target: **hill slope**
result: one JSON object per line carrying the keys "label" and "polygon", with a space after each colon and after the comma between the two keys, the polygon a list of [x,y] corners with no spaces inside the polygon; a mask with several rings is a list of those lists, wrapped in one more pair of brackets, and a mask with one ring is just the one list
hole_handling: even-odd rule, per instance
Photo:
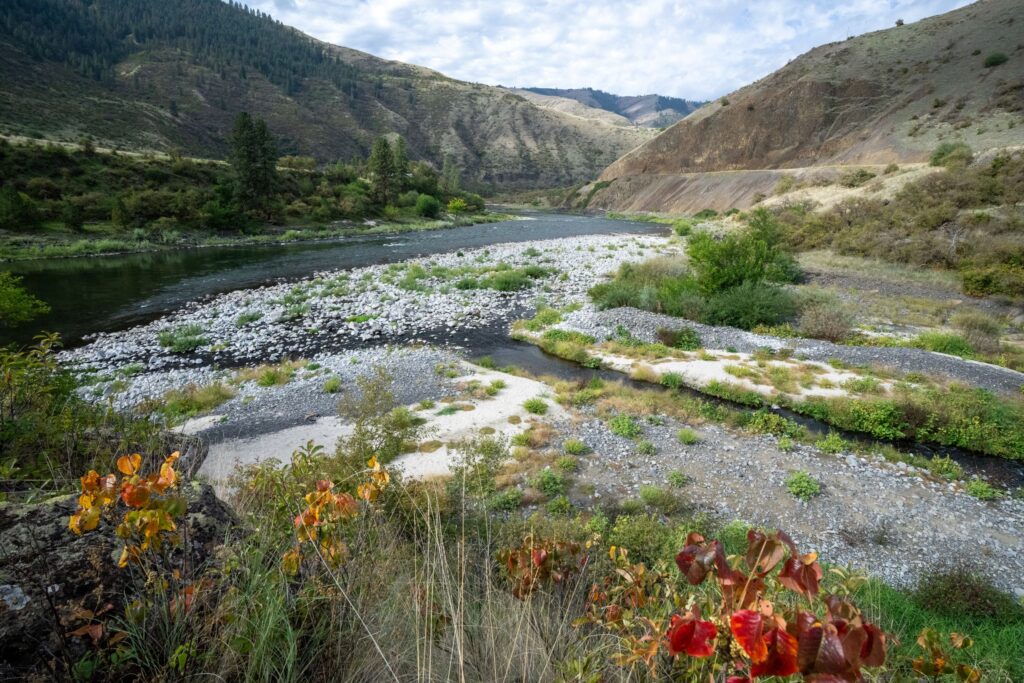
{"label": "hill slope", "polygon": [[8,0],[0,6],[0,127],[6,133],[71,140],[90,134],[102,145],[159,150],[177,148],[197,156],[224,156],[225,140],[235,113],[245,110],[266,119],[280,141],[281,153],[309,154],[323,161],[366,155],[375,136],[394,132],[406,136],[411,156],[439,164],[447,153],[464,169],[464,180],[469,187],[534,187],[571,184],[594,176],[611,161],[649,137],[640,131],[539,107],[504,89],[458,81],[424,68],[380,59],[368,54],[319,42],[264,15],[220,0],[105,0],[87,3],[76,0]]}
{"label": "hill slope", "polygon": [[[686,211],[708,207],[719,209],[748,206],[758,194],[769,194],[785,168],[807,177],[833,173],[827,166],[924,161],[940,141],[964,140],[976,150],[1024,143],[1024,45],[1019,0],[985,0],[954,12],[813,49],[772,74],[694,112],[651,141],[623,156],[603,172],[599,179],[612,185],[594,195],[591,206],[632,210]],[[985,66],[988,56],[1002,52],[1008,60],[996,66]]]}
{"label": "hill slope", "polygon": [[527,91],[540,95],[573,100],[591,108],[600,109],[616,114],[635,124],[655,128],[667,126],[683,118],[700,107],[704,103],[654,94],[634,96],[621,96],[590,88],[566,89],[544,88],[526,88]]}

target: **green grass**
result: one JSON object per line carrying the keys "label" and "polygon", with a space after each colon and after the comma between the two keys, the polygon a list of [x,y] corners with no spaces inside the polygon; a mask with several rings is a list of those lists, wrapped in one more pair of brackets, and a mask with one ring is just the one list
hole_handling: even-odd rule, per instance
{"label": "green grass", "polygon": [[677,439],[681,445],[693,445],[700,442],[700,437],[694,429],[684,428],[677,431]]}
{"label": "green grass", "polygon": [[997,489],[987,482],[983,480],[975,478],[968,482],[965,486],[967,493],[976,498],[983,501],[992,501],[997,500],[1002,497],[1002,493]]}
{"label": "green grass", "polygon": [[212,410],[235,396],[235,389],[225,384],[220,382],[202,386],[190,385],[182,389],[171,390],[165,394],[160,401],[148,405],[149,409],[154,409],[163,414],[173,423],[182,421],[197,414]]}
{"label": "green grass", "polygon": [[527,400],[523,404],[523,408],[528,412],[535,415],[545,415],[548,411],[549,407],[546,401],[538,396]]}
{"label": "green grass", "polygon": [[325,381],[323,385],[323,389],[325,393],[332,394],[338,393],[342,387],[342,379],[336,376],[332,376]]}
{"label": "green grass", "polygon": [[567,455],[578,456],[586,454],[589,450],[589,447],[581,439],[571,438],[565,441],[563,445],[563,450]]}
{"label": "green grass", "polygon": [[205,332],[202,327],[196,324],[189,324],[158,331],[158,341],[161,347],[167,348],[174,353],[184,353],[191,352],[209,343],[209,338],[205,336]]}

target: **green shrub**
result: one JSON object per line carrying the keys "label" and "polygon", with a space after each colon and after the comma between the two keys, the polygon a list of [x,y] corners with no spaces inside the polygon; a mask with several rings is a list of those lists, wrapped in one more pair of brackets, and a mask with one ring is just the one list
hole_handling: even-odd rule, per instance
{"label": "green shrub", "polygon": [[638,454],[648,456],[656,454],[657,450],[656,446],[650,440],[640,440],[635,447]]}
{"label": "green shrub", "polygon": [[640,487],[639,495],[641,500],[647,505],[664,515],[669,516],[678,513],[683,506],[681,501],[675,492],[658,486],[645,485]]}
{"label": "green shrub", "polygon": [[608,426],[610,431],[619,436],[632,439],[639,437],[642,433],[642,429],[639,423],[633,417],[623,413],[619,413],[608,420]]}
{"label": "green shrub", "polygon": [[490,500],[490,506],[492,509],[511,512],[518,510],[522,503],[523,494],[521,490],[515,487],[508,487],[493,495]]}
{"label": "green shrub", "polygon": [[434,197],[427,194],[420,194],[417,198],[415,204],[415,211],[420,216],[430,218],[437,218],[441,211],[441,203]]}
{"label": "green shrub", "polygon": [[545,328],[558,323],[562,321],[562,315],[557,309],[549,308],[543,308],[538,310],[533,318],[525,322],[526,329],[535,332],[539,331]]}
{"label": "green shrub", "polygon": [[684,445],[693,445],[700,442],[700,437],[698,433],[692,429],[688,428],[682,428],[677,433],[677,440]]}
{"label": "green shrub", "polygon": [[497,291],[507,292],[516,291],[528,288],[530,285],[530,278],[525,274],[519,271],[508,270],[496,273],[488,278],[486,282],[486,286]]}
{"label": "green shrub", "polygon": [[628,549],[633,561],[651,564],[663,558],[666,553],[666,547],[671,537],[671,529],[655,515],[637,514],[624,514],[616,518],[608,536],[609,544]]}
{"label": "green shrub", "polygon": [[789,437],[790,439],[801,438],[805,435],[806,431],[803,426],[768,410],[762,409],[751,414],[745,425],[750,431]]}
{"label": "green shrub", "polygon": [[1001,491],[982,479],[975,478],[966,483],[965,488],[968,494],[982,501],[993,501],[1002,497]]}
{"label": "green shrub", "polygon": [[50,311],[50,307],[46,304],[26,291],[20,284],[22,278],[14,275],[8,271],[0,271],[0,327],[13,326],[27,322]]}
{"label": "green shrub", "polygon": [[701,348],[701,341],[699,335],[691,328],[686,326],[676,329],[670,329],[662,328],[657,330],[656,335],[658,341],[668,347],[688,351],[694,351]]}
{"label": "green shrub", "polygon": [[336,376],[332,376],[325,381],[323,385],[323,389],[325,393],[332,394],[338,393],[342,387],[342,383],[340,378]]}
{"label": "green shrub", "polygon": [[951,481],[960,479],[964,476],[964,471],[963,467],[949,456],[937,456],[931,458],[928,463],[928,467],[929,471],[936,475]]}
{"label": "green shrub", "polygon": [[556,516],[568,516],[572,511],[572,504],[568,497],[564,495],[560,495],[553,498],[546,504],[545,509],[548,514]]}
{"label": "green shrub", "polygon": [[831,454],[837,454],[848,449],[849,445],[839,434],[833,431],[829,431],[827,435],[815,442],[815,446],[824,453]]}
{"label": "green shrub", "polygon": [[567,482],[564,474],[549,468],[545,468],[536,474],[530,484],[549,498],[551,498],[565,493],[567,489]]}
{"label": "green shrub", "polygon": [[987,55],[983,63],[985,68],[990,68],[1001,65],[1007,62],[1009,58],[1005,53],[999,52],[994,52]]}
{"label": "green shrub", "polygon": [[565,441],[563,445],[563,449],[566,454],[574,456],[580,456],[586,454],[589,450],[589,448],[581,439],[571,438]]}
{"label": "green shrub", "polygon": [[537,415],[543,415],[547,413],[548,409],[548,405],[540,396],[526,400],[523,404],[523,408],[529,413]]}
{"label": "green shrub", "polygon": [[688,476],[679,471],[673,471],[668,473],[667,477],[666,477],[668,484],[676,488],[681,488],[687,485],[690,480]]}
{"label": "green shrub", "polygon": [[453,214],[465,213],[469,210],[469,206],[465,200],[456,196],[455,198],[450,199],[447,205],[447,212]]}
{"label": "green shrub", "polygon": [[839,180],[839,184],[845,187],[851,188],[858,187],[864,184],[868,181],[876,177],[875,174],[864,169],[856,169],[845,173]]}
{"label": "green shrub", "polygon": [[966,144],[962,142],[944,142],[937,146],[931,155],[930,162],[931,166],[958,167],[966,166],[972,159],[973,153],[970,147]]}
{"label": "green shrub", "polygon": [[760,325],[775,325],[793,316],[797,309],[791,295],[782,288],[749,282],[717,293],[708,297],[699,321],[712,325],[730,326],[748,330]]}
{"label": "green shrub", "polygon": [[820,484],[805,471],[796,471],[789,475],[785,482],[788,491],[797,498],[803,501],[807,501],[820,494],[821,490]]}
{"label": "green shrub", "polygon": [[921,334],[913,340],[912,345],[925,350],[968,358],[974,357],[975,352],[968,341],[960,335],[937,332],[926,332]]}

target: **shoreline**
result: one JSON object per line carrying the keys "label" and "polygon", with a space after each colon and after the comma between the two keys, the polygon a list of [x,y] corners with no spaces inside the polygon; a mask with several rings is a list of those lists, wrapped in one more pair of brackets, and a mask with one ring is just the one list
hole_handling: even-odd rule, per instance
{"label": "shoreline", "polygon": [[[529,218],[507,213],[471,214],[463,219],[441,220],[439,225],[388,223],[361,228],[356,227],[333,230],[328,235],[285,239],[280,238],[295,228],[289,228],[279,234],[271,234],[233,237],[210,243],[179,243],[166,245],[146,242],[147,246],[134,249],[92,252],[77,254],[39,255],[4,257],[0,258],[0,264],[14,264],[87,258],[99,258],[148,253],[183,251],[211,248],[231,248],[253,246],[280,246],[323,243],[338,241],[355,236],[383,236],[442,230],[481,224],[521,220],[529,220]],[[313,232],[309,226],[298,228],[304,232]],[[70,244],[53,246],[72,248]],[[110,238],[96,238],[97,242]]]}

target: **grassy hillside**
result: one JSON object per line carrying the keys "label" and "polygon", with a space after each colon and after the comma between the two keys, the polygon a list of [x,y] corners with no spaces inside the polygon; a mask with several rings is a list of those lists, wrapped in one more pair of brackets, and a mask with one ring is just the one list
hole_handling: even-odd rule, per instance
{"label": "grassy hillside", "polygon": [[645,138],[640,132],[542,109],[503,89],[458,81],[424,68],[383,60],[364,53],[318,42],[261,14],[215,0],[188,0],[171,4],[150,0],[83,3],[73,0],[13,0],[0,6],[0,74],[5,84],[0,99],[0,133],[73,141],[90,134],[103,146],[165,151],[177,148],[195,156],[222,157],[227,151],[225,140],[235,113],[246,110],[266,120],[280,138],[282,153],[309,154],[324,162],[366,155],[376,136],[396,132],[408,140],[410,156],[440,165],[447,154],[463,168],[466,185],[475,188],[568,185],[591,176]]}
{"label": "grassy hillside", "polygon": [[[719,209],[748,206],[759,192],[768,193],[780,177],[771,173],[745,180],[727,174],[738,172],[830,166],[921,162],[942,142],[965,141],[976,151],[1024,143],[1024,44],[1020,40],[1019,4],[1011,0],[990,0],[939,16],[815,48],[774,73],[704,107],[608,167],[599,180],[614,184],[595,198],[594,205],[618,209],[683,211],[696,208],[685,204],[699,189],[708,207]],[[723,173],[720,179],[695,179],[690,173]],[[730,185],[720,191],[705,186],[710,180]]]}

